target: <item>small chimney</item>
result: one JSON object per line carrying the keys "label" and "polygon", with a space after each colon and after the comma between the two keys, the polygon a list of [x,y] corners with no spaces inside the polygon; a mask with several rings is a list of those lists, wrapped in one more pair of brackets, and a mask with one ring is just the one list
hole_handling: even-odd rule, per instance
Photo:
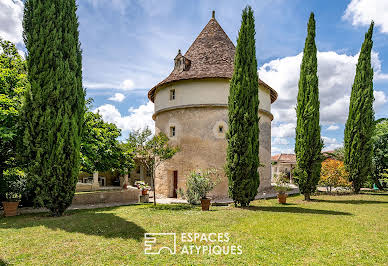
{"label": "small chimney", "polygon": [[212,13],[212,18],[215,19],[215,10],[213,10]]}

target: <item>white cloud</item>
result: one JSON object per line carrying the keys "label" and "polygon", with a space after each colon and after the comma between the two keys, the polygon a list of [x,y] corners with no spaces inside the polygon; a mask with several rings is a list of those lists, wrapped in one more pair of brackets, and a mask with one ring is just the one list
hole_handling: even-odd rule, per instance
{"label": "white cloud", "polygon": [[113,105],[109,104],[105,104],[92,111],[99,112],[102,116],[105,121],[116,124],[118,127],[124,131],[129,131],[146,128],[148,126],[152,130],[154,130],[154,122],[152,118],[153,110],[154,112],[154,107],[153,103],[149,101],[147,104],[141,105],[137,108],[131,108],[128,110],[130,114],[127,116],[122,116],[118,109]]}
{"label": "white cloud", "polygon": [[22,28],[22,24],[24,4],[21,0],[0,0],[0,37],[6,40],[10,41],[14,43],[23,43],[22,33],[23,29]]}
{"label": "white cloud", "polygon": [[135,84],[132,80],[128,79],[126,79],[119,84],[115,83],[98,82],[94,82],[84,81],[84,86],[88,89],[115,89],[127,91],[131,90],[134,88]]}
{"label": "white cloud", "polygon": [[117,84],[105,83],[97,83],[85,81],[84,80],[83,85],[88,89],[113,89],[118,87]]}
{"label": "white cloud", "polygon": [[281,153],[290,154],[294,154],[294,150],[295,149],[291,148],[278,147],[275,146],[271,148],[271,154],[273,155]]}
{"label": "white cloud", "polygon": [[385,104],[388,100],[388,99],[384,92],[382,91],[374,91],[374,97],[375,99],[374,104],[374,108],[376,109],[381,106]]}
{"label": "white cloud", "polygon": [[129,90],[133,89],[135,85],[133,81],[129,79],[126,80],[125,80],[120,84],[120,88],[123,90]]}
{"label": "white cloud", "polygon": [[335,143],[331,144],[327,146],[326,146],[321,150],[324,151],[332,151],[343,146],[342,144],[338,143]]}
{"label": "white cloud", "polygon": [[326,129],[329,131],[334,131],[339,129],[339,126],[337,125],[331,125]]}
{"label": "white cloud", "polygon": [[337,143],[337,139],[335,138],[333,138],[322,136],[322,138],[324,142],[324,144],[333,144]]}
{"label": "white cloud", "polygon": [[276,137],[272,142],[273,145],[285,145],[289,144],[288,140],[286,138],[282,138]]}
{"label": "white cloud", "polygon": [[283,123],[278,125],[274,124],[272,126],[272,136],[274,137],[278,137],[282,138],[287,137],[294,137],[295,135],[295,130],[296,124],[294,123]]}
{"label": "white cloud", "polygon": [[126,97],[124,94],[120,93],[116,93],[111,97],[107,99],[109,100],[118,102],[122,102]]}
{"label": "white cloud", "polygon": [[337,140],[336,138],[332,138],[324,136],[322,136],[322,138],[324,142],[324,146],[323,151],[327,151],[334,150],[337,148],[342,147],[342,144],[337,142]]}
{"label": "white cloud", "polygon": [[388,1],[384,0],[352,0],[347,7],[343,17],[346,21],[347,20],[351,21],[352,25],[356,26],[363,25],[369,25],[371,22],[371,20],[374,20],[375,24],[380,27],[380,31],[384,33],[388,33],[388,19],[387,21],[388,13]]}
{"label": "white cloud", "polygon": [[[330,51],[328,52],[317,52],[320,99],[320,112],[322,124],[340,124],[345,123],[348,113],[350,94],[354,78],[358,58],[358,54],[353,56]],[[259,74],[260,78],[269,83],[279,94],[277,101],[272,106],[272,111],[274,115],[274,123],[286,124],[281,127],[289,127],[289,123],[295,123],[296,119],[295,109],[298,89],[298,84],[301,62],[303,53],[294,56],[273,60],[263,65],[259,70]],[[388,75],[381,72],[381,64],[378,53],[372,51],[372,63],[375,73],[375,79],[384,79]],[[386,103],[386,96],[383,91],[375,91],[376,103],[375,101],[375,109]],[[273,127],[273,133],[282,135],[282,132],[275,133]],[[376,94],[380,98],[377,100]]]}
{"label": "white cloud", "polygon": [[26,57],[25,56],[25,52],[22,50],[18,50],[18,52],[22,58],[23,56],[24,60]]}

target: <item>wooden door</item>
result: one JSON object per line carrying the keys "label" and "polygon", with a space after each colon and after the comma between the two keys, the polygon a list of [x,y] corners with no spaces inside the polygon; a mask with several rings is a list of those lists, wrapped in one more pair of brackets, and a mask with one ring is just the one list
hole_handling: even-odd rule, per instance
{"label": "wooden door", "polygon": [[174,171],[173,174],[173,198],[177,198],[177,193],[176,191],[178,187],[177,185],[178,183],[178,171]]}

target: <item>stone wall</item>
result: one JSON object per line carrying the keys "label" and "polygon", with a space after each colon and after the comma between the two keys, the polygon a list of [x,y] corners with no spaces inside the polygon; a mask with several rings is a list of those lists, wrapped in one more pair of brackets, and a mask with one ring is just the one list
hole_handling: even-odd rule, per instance
{"label": "stone wall", "polygon": [[[179,109],[161,113],[155,119],[156,133],[162,131],[168,135],[170,126],[176,127],[176,136],[170,138],[170,144],[180,146],[181,151],[175,155],[172,159],[162,164],[156,171],[156,186],[157,194],[167,197],[173,197],[173,171],[178,171],[178,188],[185,188],[186,178],[190,171],[198,169],[214,168],[219,169],[222,177],[222,182],[209,194],[214,198],[224,198],[228,196],[228,182],[223,170],[226,160],[226,154],[227,142],[225,138],[225,133],[227,130],[227,107],[203,107],[197,108],[193,107],[191,108]],[[270,175],[271,137],[271,118],[264,114],[260,114],[260,161],[266,167],[259,167],[261,183],[260,190],[263,190],[271,186]],[[218,129],[220,125],[224,126],[224,133],[220,133]]]}
{"label": "stone wall", "polygon": [[130,187],[126,190],[114,191],[101,191],[86,193],[75,194],[72,203],[74,205],[86,205],[90,204],[109,203],[132,203],[138,200],[138,198],[141,193],[140,189]]}
{"label": "stone wall", "polygon": [[[173,181],[174,171],[178,171],[178,188],[184,188],[188,174],[193,170],[211,168],[218,168],[222,176],[222,182],[209,194],[215,198],[224,198],[228,196],[228,182],[223,170],[226,160],[226,154],[227,142],[224,136],[228,129],[228,120],[227,109],[229,90],[229,79],[200,79],[175,82],[159,89],[156,93],[155,100],[155,111],[154,116],[156,133],[161,131],[169,136],[171,145],[179,145],[182,150],[169,160],[156,169],[155,181],[157,194],[166,197],[173,197]],[[260,142],[260,148],[259,152],[260,163],[265,165],[259,168],[261,184],[259,190],[263,191],[271,187],[271,119],[272,121],[270,90],[263,86],[259,86],[259,92]],[[175,99],[170,99],[170,89],[175,89]],[[175,127],[175,137],[170,134],[170,127]],[[220,133],[219,127],[223,127]]]}

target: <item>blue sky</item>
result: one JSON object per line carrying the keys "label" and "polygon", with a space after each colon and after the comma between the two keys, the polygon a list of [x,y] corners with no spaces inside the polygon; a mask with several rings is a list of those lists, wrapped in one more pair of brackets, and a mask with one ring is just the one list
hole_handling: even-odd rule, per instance
{"label": "blue sky", "polygon": [[[235,44],[240,25],[241,11],[248,4],[252,6],[255,12],[256,24],[256,44],[260,78],[279,92],[279,99],[272,106],[275,117],[272,130],[273,139],[272,150],[273,154],[281,152],[293,152],[295,120],[295,106],[300,62],[306,34],[306,25],[310,12],[314,11],[317,24],[317,35],[316,39],[318,54],[322,133],[327,149],[333,149],[340,146],[343,140],[343,127],[346,120],[350,92],[353,81],[358,53],[371,19],[375,20],[376,26],[374,35],[373,62],[375,73],[375,108],[377,117],[388,117],[388,15],[388,0],[319,1],[295,0],[291,1],[281,0],[242,1],[148,0],[139,1],[121,0],[77,0],[80,26],[80,36],[83,52],[83,80],[88,96],[94,98],[94,109],[98,109],[105,120],[116,123],[123,131],[124,138],[130,130],[154,124],[151,118],[153,106],[147,99],[147,91],[169,74],[173,66],[173,59],[180,48],[184,53],[211,17],[211,11],[216,10],[216,18],[230,38]],[[21,15],[23,4],[20,0],[0,0],[0,36],[15,42],[20,50],[24,50],[21,35]]]}

